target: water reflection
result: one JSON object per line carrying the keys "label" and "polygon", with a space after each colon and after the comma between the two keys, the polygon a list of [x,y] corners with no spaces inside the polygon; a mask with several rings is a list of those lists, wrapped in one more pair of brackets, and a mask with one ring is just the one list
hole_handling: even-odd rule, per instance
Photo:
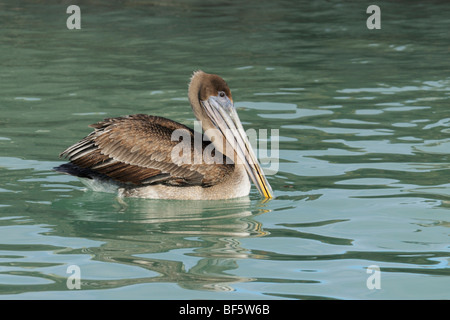
{"label": "water reflection", "polygon": [[[87,192],[80,197],[55,201],[52,206],[52,210],[70,212],[62,222],[58,214],[58,222],[51,234],[87,238],[104,242],[99,247],[91,247],[82,251],[91,255],[93,260],[123,264],[151,271],[151,275],[147,277],[118,279],[111,280],[83,279],[83,288],[105,288],[129,285],[138,283],[161,282],[175,283],[184,288],[210,290],[232,290],[231,283],[248,281],[252,279],[230,275],[229,271],[238,268],[237,260],[248,258],[248,251],[241,244],[239,240],[245,237],[260,237],[266,235],[260,223],[252,218],[267,211],[263,204],[258,204],[245,198],[217,202],[211,201],[177,201],[130,199],[111,202],[111,196],[99,193]],[[79,248],[71,252],[64,251],[64,254],[80,252]],[[99,213],[98,206],[104,206],[105,211]]]}

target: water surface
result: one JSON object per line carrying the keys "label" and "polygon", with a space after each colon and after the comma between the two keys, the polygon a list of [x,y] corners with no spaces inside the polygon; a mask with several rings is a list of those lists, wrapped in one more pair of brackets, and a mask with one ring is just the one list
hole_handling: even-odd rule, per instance
{"label": "water surface", "polygon": [[[0,299],[449,299],[450,149],[449,4],[443,1],[378,3],[382,11],[382,30],[367,30],[366,5],[356,1],[282,1],[216,2],[206,7],[201,1],[79,2],[82,16],[81,30],[66,29],[67,3],[62,1],[44,5],[34,1],[3,1],[0,5]],[[187,101],[187,84],[194,69],[222,75],[230,85],[241,120],[246,128],[280,130],[279,171],[268,177],[277,199],[262,203],[254,187],[248,198],[225,201],[175,201],[132,199],[118,200],[113,194],[90,192],[75,178],[53,172],[51,168],[63,163],[57,154],[90,132],[87,125],[106,118],[136,113],[161,115],[193,127],[194,117]],[[80,266],[82,283],[80,291],[67,288],[68,266]],[[367,269],[374,265],[380,268],[381,289],[369,289]]]}

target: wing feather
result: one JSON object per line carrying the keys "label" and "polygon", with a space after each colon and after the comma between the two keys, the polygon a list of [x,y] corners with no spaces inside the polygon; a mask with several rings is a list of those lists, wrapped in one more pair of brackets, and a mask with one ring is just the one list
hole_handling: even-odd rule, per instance
{"label": "wing feather", "polygon": [[[222,164],[193,164],[194,154],[203,153],[208,143],[204,142],[201,150],[194,149],[194,132],[184,125],[165,118],[140,114],[123,117],[109,118],[91,125],[95,130],[86,137],[65,150],[61,155],[67,158],[74,164],[82,168],[91,170],[123,183],[130,183],[138,185],[157,183],[162,183],[170,185],[198,185],[206,187],[219,183],[234,170],[234,164],[226,164],[226,157]],[[191,163],[183,163],[177,164],[172,161],[172,149],[181,141],[172,141],[172,132],[177,129],[185,129],[191,138]]]}

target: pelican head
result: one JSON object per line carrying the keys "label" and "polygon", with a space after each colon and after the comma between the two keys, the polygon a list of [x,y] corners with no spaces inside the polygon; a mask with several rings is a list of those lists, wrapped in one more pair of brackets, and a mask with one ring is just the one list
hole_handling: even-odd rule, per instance
{"label": "pelican head", "polygon": [[[203,71],[198,71],[193,74],[190,82],[188,95],[193,110],[196,117],[202,124],[203,129],[218,151],[225,155],[229,158],[234,160],[236,165],[240,164],[244,165],[247,173],[260,193],[263,198],[273,198],[273,193],[271,187],[264,174],[249,142],[233,103],[231,92],[226,82],[220,77],[216,75],[204,73]],[[216,129],[214,138],[211,135],[209,129]],[[217,138],[217,132],[221,138]]]}

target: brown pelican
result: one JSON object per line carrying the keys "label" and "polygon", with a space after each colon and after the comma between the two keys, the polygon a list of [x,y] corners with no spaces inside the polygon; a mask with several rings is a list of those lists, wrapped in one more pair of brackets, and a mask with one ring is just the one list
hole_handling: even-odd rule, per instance
{"label": "brown pelican", "polygon": [[[273,198],[273,192],[258,162],[237,115],[229,87],[221,77],[198,71],[193,74],[189,86],[188,97],[196,118],[200,121],[208,141],[202,139],[198,148],[192,142],[188,144],[189,156],[174,157],[174,148],[179,147],[181,142],[172,136],[177,129],[187,133],[187,137],[195,140],[197,133],[180,123],[161,117],[139,114],[107,119],[91,125],[95,130],[82,140],[63,151],[60,155],[67,158],[71,161],[54,169],[82,178],[86,184],[95,190],[99,190],[98,185],[114,186],[120,196],[160,199],[204,200],[225,199],[247,196],[251,187],[248,175],[264,198]],[[205,161],[205,154],[209,154],[215,161]]]}

